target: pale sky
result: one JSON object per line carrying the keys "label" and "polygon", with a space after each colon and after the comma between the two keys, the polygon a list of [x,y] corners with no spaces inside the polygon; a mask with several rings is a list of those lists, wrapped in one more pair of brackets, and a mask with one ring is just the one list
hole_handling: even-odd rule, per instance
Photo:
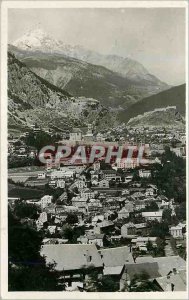
{"label": "pale sky", "polygon": [[105,54],[114,54],[135,59],[141,63],[154,75],[171,85],[177,85],[185,82],[185,12],[184,8],[126,8],[122,9],[100,8],[77,8],[41,9],[37,8],[35,9],[9,9],[8,29],[9,35],[9,43],[20,37],[27,31],[37,27],[38,22],[44,30],[55,38],[61,40],[66,44],[77,45],[81,45],[89,49]]}

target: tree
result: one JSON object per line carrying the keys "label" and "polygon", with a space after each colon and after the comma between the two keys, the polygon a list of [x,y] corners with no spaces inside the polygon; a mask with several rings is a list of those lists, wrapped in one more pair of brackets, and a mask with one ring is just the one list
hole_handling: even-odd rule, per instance
{"label": "tree", "polygon": [[154,248],[152,243],[149,239],[146,246],[148,248],[146,249],[150,252],[153,251]]}
{"label": "tree", "polygon": [[145,211],[148,211],[152,212],[159,211],[159,208],[156,202],[154,201],[152,201],[146,206]]}
{"label": "tree", "polygon": [[149,235],[153,237],[156,236],[154,237],[159,237],[163,239],[167,235],[169,235],[169,230],[168,223],[164,222],[159,222],[155,220],[153,221],[148,222],[148,225],[150,229]]}
{"label": "tree", "polygon": [[166,147],[164,152],[161,158],[162,165],[154,166],[153,175],[153,179],[159,190],[164,191],[165,195],[170,199],[170,198],[174,198],[177,202],[181,203],[186,201],[186,164],[183,158],[181,157],[177,157],[176,154]]}
{"label": "tree", "polygon": [[28,204],[23,201],[21,202],[17,202],[15,205],[14,212],[18,218],[26,218],[37,219],[39,215],[40,209],[34,204]]}
{"label": "tree", "polygon": [[167,208],[163,210],[162,219],[164,221],[169,224],[172,224],[172,210],[169,208]]}
{"label": "tree", "polygon": [[76,214],[70,213],[69,213],[66,219],[66,221],[67,223],[72,225],[76,223],[78,223],[78,218]]}
{"label": "tree", "polygon": [[64,190],[65,189],[63,189],[59,187],[54,190],[53,191],[53,199],[56,203],[57,200],[62,194]]}
{"label": "tree", "polygon": [[59,291],[64,289],[64,286],[58,285],[58,274],[54,269],[55,265],[46,265],[44,258],[40,256],[40,250],[43,236],[38,232],[31,228],[20,223],[19,219],[15,218],[15,217],[9,209],[8,222],[8,256],[9,262],[8,285],[9,291]]}
{"label": "tree", "polygon": [[73,238],[73,230],[71,226],[66,224],[67,225],[64,225],[61,230],[61,231],[60,235],[61,234],[63,238],[68,239],[70,242]]}
{"label": "tree", "polygon": [[140,181],[139,170],[135,169],[133,173],[133,176],[132,181]]}
{"label": "tree", "polygon": [[182,203],[177,207],[175,208],[175,212],[178,219],[182,221],[185,221],[186,219],[186,203],[184,202]]}
{"label": "tree", "polygon": [[158,237],[156,242],[157,246],[157,248],[155,248],[156,252],[155,253],[156,256],[162,256],[160,257],[165,256],[165,249],[164,251],[165,245],[165,241],[162,239]]}

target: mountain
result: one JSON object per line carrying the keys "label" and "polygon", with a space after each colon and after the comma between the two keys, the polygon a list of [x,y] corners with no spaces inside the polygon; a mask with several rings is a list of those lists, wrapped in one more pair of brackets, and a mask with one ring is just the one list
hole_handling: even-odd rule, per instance
{"label": "mountain", "polygon": [[167,106],[169,107],[153,109],[153,111],[149,111],[139,115],[133,118],[131,118],[127,124],[130,126],[134,127],[149,126],[156,126],[154,127],[163,126],[180,127],[184,127],[185,122],[183,117],[177,110],[176,106]]}
{"label": "mountain", "polygon": [[118,117],[120,121],[125,122],[127,123],[130,119],[136,117],[137,115],[141,115],[146,112],[153,111],[154,109],[167,107],[170,106],[176,106],[177,111],[183,116],[185,116],[186,87],[184,83],[183,85],[175,86],[167,90],[143,99],[139,102],[134,104],[127,109],[123,111],[119,112],[119,116]]}
{"label": "mountain", "polygon": [[83,61],[60,54],[54,54],[38,52],[33,52],[22,50],[20,50],[14,46],[9,46],[9,50],[21,61],[36,74],[41,77],[60,88],[65,90],[69,93],[76,97],[82,96],[92,98],[99,100],[101,104],[109,108],[111,107],[115,109],[122,109],[128,107],[149,94],[148,88],[139,83],[123,77],[116,73],[104,67],[87,63]]}
{"label": "mountain", "polygon": [[63,55],[87,62],[90,64],[102,66],[112,71],[129,80],[133,81],[141,86],[145,87],[149,95],[156,93],[159,91],[167,89],[168,85],[160,80],[156,77],[148,72],[148,71],[143,65],[136,61],[127,57],[125,58],[115,55],[104,55],[84,48],[84,47],[76,45],[77,46],[67,45],[60,41],[55,39],[40,28],[33,30],[29,31],[17,40],[13,42],[13,46],[15,46],[21,50],[32,52],[39,52],[51,54],[59,54]]}
{"label": "mountain", "polygon": [[[76,126],[83,126],[92,121],[97,126],[109,126],[109,122],[114,122],[115,117],[95,99],[80,97],[75,98],[68,93],[40,77],[31,71],[26,65],[21,62],[12,54],[8,52],[8,89],[9,129],[13,130],[16,128],[21,131],[35,123],[42,127],[50,128],[55,127],[61,130],[67,129]],[[100,124],[99,120],[103,120]]]}
{"label": "mountain", "polygon": [[134,60],[129,58],[125,58],[115,55],[105,55],[86,49],[78,44],[74,46],[65,44],[61,41],[55,39],[47,33],[41,28],[37,28],[27,32],[20,38],[13,42],[13,45],[22,50],[33,51],[39,51],[45,53],[57,53],[61,54],[81,60],[85,61],[92,64],[99,65],[103,66],[129,79],[134,80],[150,82],[161,87],[164,83],[154,76],[150,74],[144,66],[138,62]]}

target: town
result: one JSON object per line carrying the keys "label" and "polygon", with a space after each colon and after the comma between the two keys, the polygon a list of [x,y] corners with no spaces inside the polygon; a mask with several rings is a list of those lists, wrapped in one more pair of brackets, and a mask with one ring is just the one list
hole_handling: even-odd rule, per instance
{"label": "town", "polygon": [[[44,258],[47,266],[53,264],[51,271],[56,274],[59,290],[87,292],[102,291],[136,292],[145,291],[186,291],[186,285],[186,176],[185,172],[186,154],[186,137],[184,128],[143,126],[137,127],[130,127],[124,123],[112,129],[98,131],[96,127],[90,124],[84,128],[72,128],[59,132],[55,130],[41,129],[37,125],[33,125],[25,132],[16,136],[9,134],[8,145],[8,204],[12,222],[19,222],[21,227],[30,230],[40,237],[40,256]],[[116,146],[127,144],[138,147],[144,145],[144,159],[141,161],[135,157],[128,159],[116,158],[107,164],[102,156],[91,164],[85,164],[80,161],[68,162],[70,161],[56,162],[51,159],[47,159],[45,165],[40,162],[37,155],[42,147],[49,145],[67,145],[77,148],[80,144],[88,148],[98,143]],[[9,269],[13,271],[12,264]]]}

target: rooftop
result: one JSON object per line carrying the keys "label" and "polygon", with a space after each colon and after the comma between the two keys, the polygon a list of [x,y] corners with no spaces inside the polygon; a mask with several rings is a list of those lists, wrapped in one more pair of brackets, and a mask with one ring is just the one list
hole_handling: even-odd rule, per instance
{"label": "rooftop", "polygon": [[129,247],[125,246],[121,247],[111,248],[100,250],[99,253],[101,254],[102,260],[106,268],[107,267],[113,267],[124,266],[124,265],[128,260],[128,262],[132,261],[132,255],[131,255]]}
{"label": "rooftop", "polygon": [[[51,263],[55,262],[56,264],[55,269],[58,271],[76,270],[81,269],[87,266],[102,267],[102,261],[100,256],[95,245],[77,244],[60,244],[56,245],[46,245],[42,246],[41,251],[41,255],[46,257],[46,263]],[[92,257],[90,261],[89,262],[88,257]]]}

